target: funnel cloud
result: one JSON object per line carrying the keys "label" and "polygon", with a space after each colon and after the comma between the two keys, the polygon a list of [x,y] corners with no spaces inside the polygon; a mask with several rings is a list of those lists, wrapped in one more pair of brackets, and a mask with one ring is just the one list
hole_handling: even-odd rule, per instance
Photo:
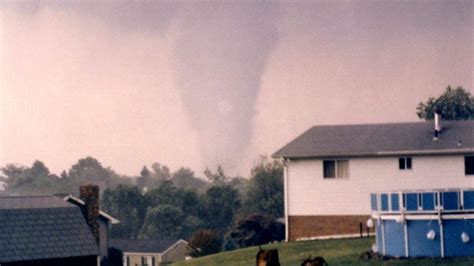
{"label": "funnel cloud", "polygon": [[204,160],[208,166],[213,167],[218,164],[222,164],[228,169],[234,171],[243,155],[250,140],[252,121],[255,111],[255,101],[260,88],[262,76],[270,54],[278,39],[276,23],[277,6],[259,3],[247,3],[241,4],[223,3],[219,5],[209,4],[201,4],[190,7],[185,13],[180,24],[181,31],[176,40],[175,55],[178,87],[192,124],[198,133],[201,153]]}

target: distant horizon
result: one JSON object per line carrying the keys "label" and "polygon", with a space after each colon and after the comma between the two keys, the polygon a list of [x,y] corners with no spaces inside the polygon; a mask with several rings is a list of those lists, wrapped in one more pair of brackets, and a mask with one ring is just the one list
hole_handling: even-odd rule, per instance
{"label": "distant horizon", "polygon": [[[303,133],[314,127],[321,126],[337,126],[360,125],[370,125],[389,124],[412,123],[433,123],[434,127],[434,120],[425,120],[419,119],[418,121],[396,122],[367,123],[357,123],[353,124],[349,123],[343,124],[328,124],[314,125],[309,127],[298,135],[297,133],[291,141],[295,139]],[[117,171],[111,166],[102,164],[101,159],[91,156],[86,156],[77,159],[76,163],[80,160],[88,157],[92,157],[96,159],[101,163],[103,168],[109,168],[115,172],[119,175],[131,178],[135,178],[140,176],[140,171],[145,167],[150,168],[153,163],[158,163],[164,166],[168,166],[163,164],[160,162],[154,162],[148,165],[143,165],[141,169],[135,174],[124,174]],[[203,173],[206,169],[199,172],[192,168],[184,165],[174,168],[170,168],[170,172],[172,173],[182,168],[188,168],[193,171],[196,177],[206,181],[209,181],[205,178]],[[28,164],[24,164],[12,162],[10,162],[4,165],[0,165],[1,168],[8,164],[12,164],[20,166],[30,167],[36,160],[44,162],[38,158]],[[248,170],[248,174],[241,174],[227,176],[233,178],[237,177],[250,178],[251,170],[254,165],[251,165]],[[272,154],[278,150],[276,150],[268,155],[260,155],[252,164],[254,164],[264,157],[266,157],[270,160],[273,160]],[[63,171],[69,172],[68,171],[75,163],[66,168],[60,171],[59,173],[51,171],[51,174],[57,175],[59,178]],[[445,122],[462,121],[468,121],[466,120],[441,120]],[[216,167],[209,167],[208,170],[215,171],[219,165],[214,166]],[[223,167],[224,172],[228,175],[224,166]],[[288,143],[284,143],[282,147],[286,145]],[[46,163],[45,166],[49,168]]]}
{"label": "distant horizon", "polygon": [[322,125],[412,122],[420,121],[416,114],[416,104],[442,94],[447,86],[462,86],[469,92],[474,93],[474,1],[435,2],[415,1],[408,2],[364,1],[351,2],[299,1],[288,3],[283,1],[234,3],[217,1],[200,3],[182,2],[66,2],[25,1],[0,3],[0,107],[0,167],[12,162],[29,166],[37,159],[58,175],[82,158],[92,156],[118,173],[136,177],[144,165],[159,162],[173,169],[188,167],[201,177],[205,168],[214,169],[221,164],[228,175],[248,177],[252,165],[263,155],[269,156],[313,125]]}

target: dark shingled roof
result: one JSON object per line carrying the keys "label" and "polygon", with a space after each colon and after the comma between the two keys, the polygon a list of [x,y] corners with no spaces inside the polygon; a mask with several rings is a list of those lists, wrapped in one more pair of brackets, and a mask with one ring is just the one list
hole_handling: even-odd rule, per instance
{"label": "dark shingled roof", "polygon": [[0,196],[0,263],[44,259],[98,255],[99,252],[97,244],[79,208],[54,196]]}
{"label": "dark shingled roof", "polygon": [[119,249],[123,252],[136,253],[155,253],[159,254],[162,253],[175,244],[180,241],[185,241],[183,240],[148,240],[126,239],[110,239],[110,246]]}
{"label": "dark shingled roof", "polygon": [[378,156],[436,154],[459,154],[474,153],[474,119],[465,121],[441,121],[442,129],[438,140],[433,140],[434,122],[391,123],[383,124],[341,125],[321,126],[316,126],[310,129],[276,152],[272,157],[295,158],[320,158]]}

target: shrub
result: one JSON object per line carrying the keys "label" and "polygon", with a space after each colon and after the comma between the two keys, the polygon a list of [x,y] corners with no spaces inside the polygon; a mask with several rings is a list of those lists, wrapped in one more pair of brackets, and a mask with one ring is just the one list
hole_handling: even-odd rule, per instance
{"label": "shrub", "polygon": [[267,216],[256,214],[251,214],[236,222],[229,232],[227,234],[225,244],[226,249],[232,249],[245,247],[264,244],[275,241],[280,241],[284,239],[284,225]]}
{"label": "shrub", "polygon": [[218,235],[216,231],[208,229],[200,230],[193,234],[189,242],[193,250],[190,254],[195,257],[207,255],[217,253],[221,250],[222,242]]}

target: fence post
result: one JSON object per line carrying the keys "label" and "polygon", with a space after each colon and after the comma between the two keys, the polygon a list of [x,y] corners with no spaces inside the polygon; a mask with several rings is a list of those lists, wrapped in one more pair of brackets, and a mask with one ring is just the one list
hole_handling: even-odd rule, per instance
{"label": "fence post", "polygon": [[363,226],[361,222],[359,224],[360,238],[364,237],[363,236]]}

